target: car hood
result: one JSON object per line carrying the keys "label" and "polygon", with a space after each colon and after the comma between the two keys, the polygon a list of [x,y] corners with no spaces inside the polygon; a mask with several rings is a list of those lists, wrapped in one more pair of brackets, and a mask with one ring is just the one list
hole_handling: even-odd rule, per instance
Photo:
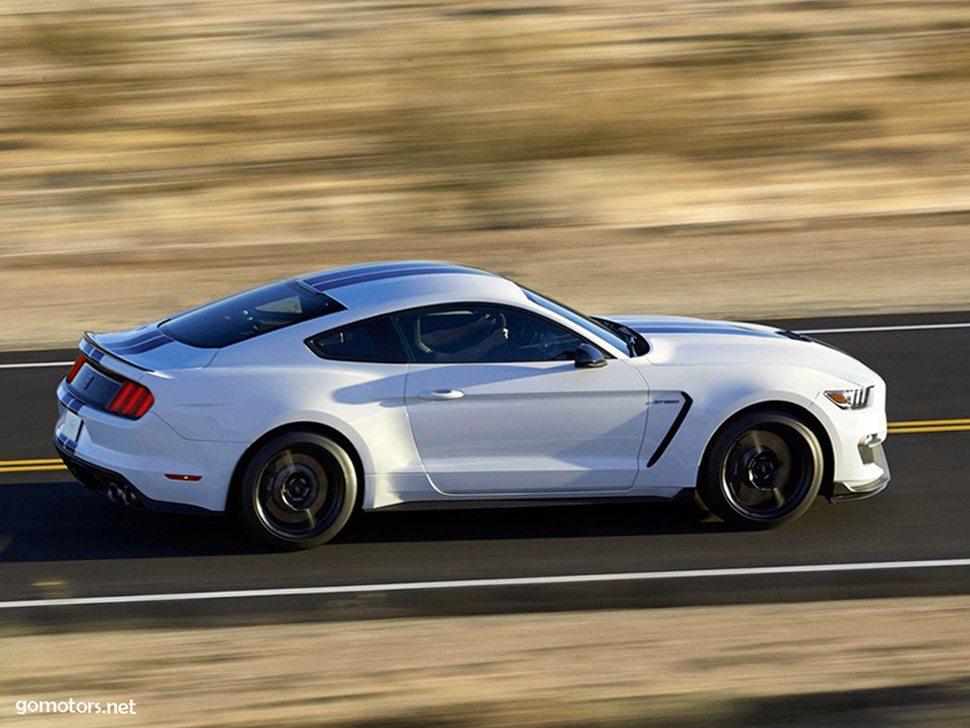
{"label": "car hood", "polygon": [[650,352],[641,358],[652,365],[786,365],[806,367],[821,370],[858,385],[867,385],[879,379],[878,375],[860,361],[837,349],[795,332],[762,325],[729,321],[715,321],[684,317],[620,315],[603,317],[625,324],[643,335],[650,344]]}
{"label": "car hood", "polygon": [[678,316],[652,316],[621,315],[604,317],[625,324],[645,335],[682,334],[708,334],[734,336],[747,336],[775,338],[789,338],[781,333],[779,329],[761,325],[726,321],[717,321]]}

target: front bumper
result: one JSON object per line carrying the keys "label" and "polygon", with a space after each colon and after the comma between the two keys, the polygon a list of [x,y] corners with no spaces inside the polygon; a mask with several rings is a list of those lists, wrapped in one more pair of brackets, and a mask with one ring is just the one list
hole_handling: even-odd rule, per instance
{"label": "front bumper", "polygon": [[870,482],[862,483],[854,482],[850,484],[836,481],[833,485],[832,492],[827,499],[832,503],[839,503],[869,499],[879,494],[887,488],[891,479],[891,475],[883,444],[881,443],[871,448],[873,463],[881,469],[882,473],[879,478]]}

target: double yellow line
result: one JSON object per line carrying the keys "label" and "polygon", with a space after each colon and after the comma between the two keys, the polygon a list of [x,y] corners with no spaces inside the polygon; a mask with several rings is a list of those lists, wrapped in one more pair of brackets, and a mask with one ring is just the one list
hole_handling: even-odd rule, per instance
{"label": "double yellow line", "polygon": [[[970,431],[970,419],[945,419],[939,420],[904,421],[889,423],[888,434],[908,434],[958,432]],[[0,474],[11,473],[44,472],[63,471],[68,470],[60,459],[54,458],[34,459],[0,461]]]}
{"label": "double yellow line", "polygon": [[49,458],[47,459],[17,460],[5,461],[0,461],[0,473],[16,473],[46,471],[62,471],[68,469],[59,458]]}
{"label": "double yellow line", "polygon": [[970,431],[970,419],[951,419],[947,420],[934,420],[912,421],[897,422],[889,423],[889,428],[888,430],[890,434],[904,434],[950,432]]}

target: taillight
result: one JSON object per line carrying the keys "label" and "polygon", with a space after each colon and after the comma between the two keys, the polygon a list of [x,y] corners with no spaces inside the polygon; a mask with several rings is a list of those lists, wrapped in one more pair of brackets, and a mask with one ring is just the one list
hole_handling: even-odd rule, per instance
{"label": "taillight", "polygon": [[79,372],[88,361],[85,355],[81,354],[76,360],[69,372],[66,379],[67,383],[71,383],[76,377]]}
{"label": "taillight", "polygon": [[131,419],[138,419],[148,412],[154,402],[154,397],[147,388],[131,381],[126,381],[112,399],[107,408],[109,412]]}

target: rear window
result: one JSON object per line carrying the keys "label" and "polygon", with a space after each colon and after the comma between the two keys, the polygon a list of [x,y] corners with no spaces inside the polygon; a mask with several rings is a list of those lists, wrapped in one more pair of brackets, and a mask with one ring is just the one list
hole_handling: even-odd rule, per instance
{"label": "rear window", "polygon": [[192,346],[203,348],[220,348],[291,325],[343,310],[344,306],[324,294],[312,292],[291,280],[248,291],[207,304],[179,315],[161,324],[160,328],[173,339]]}
{"label": "rear window", "polygon": [[321,334],[307,341],[308,345],[314,353],[323,358],[350,361],[388,363],[407,363],[407,358],[403,346],[394,327],[389,318],[380,317]]}

